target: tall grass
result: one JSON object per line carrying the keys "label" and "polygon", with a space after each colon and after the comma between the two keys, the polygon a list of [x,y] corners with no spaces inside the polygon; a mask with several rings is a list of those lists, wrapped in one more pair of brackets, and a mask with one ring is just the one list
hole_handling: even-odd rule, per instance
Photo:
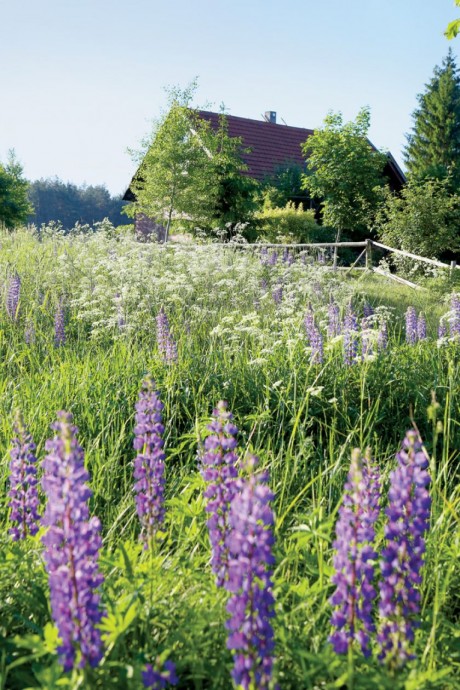
{"label": "tall grass", "polygon": [[[416,422],[431,456],[433,510],[424,573],[421,625],[415,640],[417,660],[394,677],[374,659],[355,658],[353,688],[455,688],[460,686],[459,616],[460,498],[459,488],[460,352],[457,342],[436,343],[437,318],[448,309],[439,291],[414,293],[376,279],[341,277],[308,260],[268,267],[251,254],[204,245],[194,249],[141,245],[128,237],[37,235],[24,231],[1,236],[0,273],[0,506],[0,688],[141,688],[141,664],[164,652],[176,661],[181,688],[230,688],[231,657],[225,646],[225,595],[216,589],[210,567],[201,478],[197,470],[197,446],[216,401],[226,399],[240,429],[240,449],[253,451],[270,471],[276,514],[276,671],[281,689],[352,687],[347,660],[336,656],[328,643],[334,527],[352,448],[371,446],[387,484],[397,448],[407,428]],[[104,536],[103,554],[106,655],[100,668],[88,674],[63,674],[56,660],[56,633],[50,618],[48,586],[42,562],[39,537],[15,545],[8,540],[7,480],[13,409],[21,409],[42,455],[57,410],[72,411],[92,479],[92,512],[101,518]],[[154,554],[142,552],[132,488],[134,406],[142,377],[150,371],[164,401],[167,490],[167,514],[163,541]],[[330,296],[344,308],[351,298],[359,313],[366,299],[390,319],[389,351],[345,367],[340,337],[327,345],[323,364],[311,364],[302,323],[308,302],[312,304],[323,328]],[[167,367],[158,355],[154,320],[161,306],[167,314],[178,346],[179,363]],[[411,347],[404,343],[403,314],[409,302],[427,315],[430,340]],[[21,296],[17,320],[10,319],[4,307],[9,280],[15,271],[21,276]],[[67,343],[56,349],[52,321],[60,299],[65,304]],[[273,286],[283,284],[283,303],[276,305],[271,294]],[[36,341],[28,346],[23,333],[32,324]]]}

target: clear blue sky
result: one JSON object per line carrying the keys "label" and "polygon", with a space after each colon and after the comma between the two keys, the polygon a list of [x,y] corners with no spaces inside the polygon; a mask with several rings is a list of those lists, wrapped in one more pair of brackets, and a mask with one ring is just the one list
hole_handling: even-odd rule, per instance
{"label": "clear blue sky", "polygon": [[223,101],[231,114],[258,119],[265,110],[274,110],[290,125],[318,128],[329,110],[341,111],[347,121],[354,118],[362,105],[370,105],[372,121],[370,138],[377,147],[389,149],[401,164],[406,132],[410,131],[416,99],[451,46],[459,64],[460,38],[448,42],[442,34],[448,22],[460,15],[452,0],[149,0],[0,0],[0,160],[5,161],[9,147],[15,149],[29,179],[58,176],[65,181],[93,184],[104,183],[113,194],[124,191],[135,168],[126,148],[137,148],[166,102],[165,85],[184,85],[199,76],[198,105],[209,103],[215,110]]}

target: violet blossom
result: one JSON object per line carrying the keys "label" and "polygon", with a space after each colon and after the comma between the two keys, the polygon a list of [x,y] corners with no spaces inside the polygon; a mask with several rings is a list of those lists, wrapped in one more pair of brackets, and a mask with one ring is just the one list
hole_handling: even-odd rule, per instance
{"label": "violet blossom", "polygon": [[350,303],[347,308],[344,321],[344,360],[346,365],[349,366],[356,360],[358,349],[358,342],[357,337],[358,325],[357,318],[353,311],[351,303]]}
{"label": "violet blossom", "polygon": [[[267,690],[272,686],[274,636],[271,620],[274,616],[274,602],[272,573],[274,558],[272,553],[274,517],[270,504],[274,497],[268,485],[268,473],[261,472],[237,481],[237,490],[232,499],[229,516],[229,531],[226,539],[229,555],[228,580],[223,584],[231,595],[226,608],[230,616],[226,624],[229,634],[226,646],[232,651],[234,662],[232,676],[235,686],[248,690],[252,688]],[[248,465],[257,463],[257,458],[250,458]]]}
{"label": "violet blossom", "polygon": [[374,562],[377,556],[374,548],[375,530],[374,526],[379,514],[380,482],[378,468],[373,465],[369,451],[363,459],[360,449],[355,449],[352,454],[351,464],[346,483],[342,504],[339,510],[339,518],[336,525],[336,538],[333,544],[335,551],[333,560],[335,572],[331,580],[337,587],[329,602],[335,607],[330,623],[335,629],[329,638],[337,654],[346,654],[356,640],[365,656],[370,656],[370,635],[374,632],[375,628],[372,618],[372,608],[376,593],[372,583],[374,578]]}
{"label": "violet blossom", "polygon": [[64,345],[66,341],[65,330],[65,317],[63,303],[60,299],[58,305],[55,315],[54,322],[54,341],[56,348]]}
{"label": "violet blossom", "polygon": [[37,488],[38,483],[35,451],[36,447],[32,437],[25,425],[21,414],[17,413],[13,429],[15,434],[10,452],[11,461],[9,467],[10,471],[9,480],[10,489],[8,493],[10,511],[10,519],[13,525],[9,531],[13,541],[25,539],[29,535],[37,534],[39,517],[38,511],[39,503]]}
{"label": "violet blossom", "polygon": [[425,317],[421,314],[420,314],[417,320],[417,338],[420,342],[420,340],[425,340],[427,337],[427,330],[426,321]]}
{"label": "violet blossom", "polygon": [[341,332],[340,313],[338,305],[332,300],[331,300],[328,306],[328,326],[327,333],[329,338],[333,338],[340,334]]}
{"label": "violet blossom", "polygon": [[398,463],[397,467],[390,475],[389,505],[386,510],[387,522],[385,529],[386,544],[382,552],[379,613],[380,621],[377,639],[380,647],[380,659],[393,668],[402,667],[407,660],[415,657],[410,650],[414,637],[414,629],[419,625],[420,593],[418,587],[422,581],[421,571],[425,549],[424,536],[429,527],[431,501],[428,489],[431,480],[427,471],[428,465],[428,458],[417,431],[411,430],[406,433],[401,449],[396,456]]}
{"label": "violet blossom", "polygon": [[458,294],[454,293],[451,298],[451,314],[449,319],[450,325],[450,337],[456,337],[460,336],[460,297]]}
{"label": "violet blossom", "polygon": [[178,361],[177,346],[172,335],[168,318],[162,306],[156,318],[157,332],[157,344],[160,355],[164,363],[168,364],[172,364]]}
{"label": "violet blossom", "polygon": [[7,293],[6,303],[6,307],[8,315],[13,321],[16,321],[18,314],[19,303],[21,287],[21,281],[20,276],[16,273],[10,280]]}
{"label": "violet blossom", "polygon": [[44,475],[42,481],[42,487],[47,497],[47,504],[42,523],[48,528],[42,540],[45,547],[44,558],[49,578],[51,609],[53,618],[57,626],[61,642],[57,650],[65,671],[70,671],[77,661],[82,668],[88,663],[95,668],[102,657],[101,635],[97,626],[102,617],[99,590],[104,578],[98,569],[99,550],[102,544],[100,534],[101,526],[98,517],[89,517],[88,501],[93,493],[87,483],[90,477],[84,466],[84,453],[77,440],[77,429],[72,423],[72,414],[65,412],[58,412],[58,421],[51,426],[57,432],[54,438],[47,441],[45,447],[48,452],[43,462]]}
{"label": "violet blossom", "polygon": [[209,516],[207,522],[212,551],[211,564],[218,586],[222,586],[226,580],[228,567],[228,552],[226,544],[226,539],[228,528],[228,514],[238,472],[236,467],[237,457],[235,450],[237,446],[236,436],[239,431],[232,421],[233,417],[225,401],[220,401],[213,411],[213,421],[206,427],[213,433],[204,440],[204,451],[201,456],[201,474],[207,484],[204,495],[207,500],[206,511]]}
{"label": "violet blossom", "polygon": [[418,338],[417,329],[417,316],[415,308],[413,306],[409,306],[406,311],[405,316],[405,324],[406,342],[412,345],[416,343]]}
{"label": "violet blossom", "polygon": [[134,461],[134,470],[136,501],[137,512],[141,523],[141,537],[145,548],[152,547],[154,539],[164,520],[164,488],[165,484],[164,473],[164,466],[165,454],[163,450],[163,439],[164,427],[162,423],[162,415],[163,405],[159,398],[153,380],[147,376],[142,385],[142,389],[135,407],[136,411],[134,432],[135,436],[133,444],[138,453]]}
{"label": "violet blossom", "polygon": [[147,664],[144,671],[142,672],[142,676],[144,687],[150,690],[164,690],[168,684],[175,685],[178,683],[178,678],[176,674],[175,664],[170,661],[166,661],[164,664],[163,670],[158,670],[150,664]]}

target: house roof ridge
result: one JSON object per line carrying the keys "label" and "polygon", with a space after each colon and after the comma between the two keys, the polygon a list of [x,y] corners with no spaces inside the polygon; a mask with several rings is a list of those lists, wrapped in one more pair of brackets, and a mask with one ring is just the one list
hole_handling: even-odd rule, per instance
{"label": "house roof ridge", "polygon": [[226,118],[230,118],[246,122],[256,123],[260,125],[269,125],[272,127],[278,127],[282,129],[301,130],[302,132],[306,132],[310,134],[313,134],[315,130],[310,128],[289,125],[276,122],[276,123],[269,122],[265,120],[240,116],[233,115],[229,113],[222,113],[198,108],[194,110],[199,114],[200,113],[208,115],[214,115],[218,117],[221,115],[225,116]]}

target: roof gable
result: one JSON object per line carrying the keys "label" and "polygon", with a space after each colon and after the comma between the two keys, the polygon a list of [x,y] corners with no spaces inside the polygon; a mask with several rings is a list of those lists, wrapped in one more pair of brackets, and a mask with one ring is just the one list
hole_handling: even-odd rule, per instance
{"label": "roof gable", "polygon": [[[303,167],[305,166],[305,158],[302,153],[301,145],[313,134],[314,130],[277,124],[261,120],[256,120],[230,115],[225,115],[229,137],[238,137],[242,139],[244,147],[250,149],[249,153],[244,153],[242,157],[248,167],[247,174],[261,181],[273,172],[275,168],[288,162],[294,162]],[[213,128],[218,128],[220,114],[212,112],[199,110],[197,114],[203,119],[209,121]]]}

